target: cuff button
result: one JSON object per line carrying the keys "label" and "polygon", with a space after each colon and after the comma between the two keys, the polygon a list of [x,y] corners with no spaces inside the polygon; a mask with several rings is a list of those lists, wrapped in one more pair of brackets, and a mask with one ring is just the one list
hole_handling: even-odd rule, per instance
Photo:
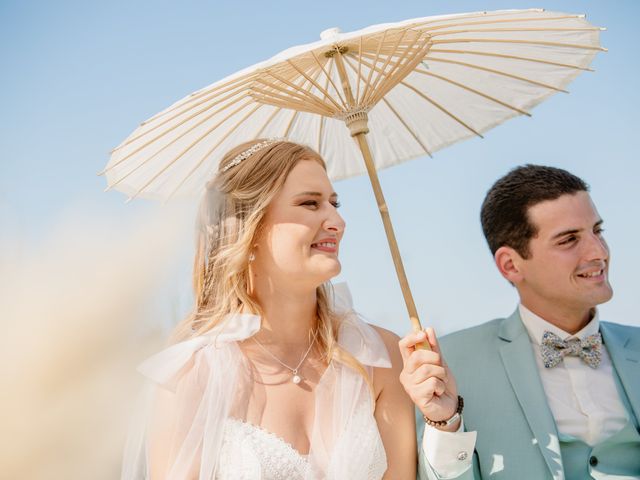
{"label": "cuff button", "polygon": [[461,451],[457,454],[457,458],[459,461],[463,461],[467,459],[468,455],[469,454],[465,451]]}

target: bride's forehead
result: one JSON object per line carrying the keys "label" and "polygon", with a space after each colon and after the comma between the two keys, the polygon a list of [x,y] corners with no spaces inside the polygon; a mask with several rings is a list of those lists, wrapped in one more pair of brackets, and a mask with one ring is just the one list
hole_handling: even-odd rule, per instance
{"label": "bride's forehead", "polygon": [[284,185],[284,189],[291,190],[313,190],[317,191],[332,190],[331,183],[324,169],[318,162],[311,160],[304,160],[297,163],[286,178]]}

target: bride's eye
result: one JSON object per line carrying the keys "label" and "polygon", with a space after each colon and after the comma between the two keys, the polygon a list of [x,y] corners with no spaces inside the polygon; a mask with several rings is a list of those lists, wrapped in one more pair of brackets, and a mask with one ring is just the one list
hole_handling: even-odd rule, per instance
{"label": "bride's eye", "polygon": [[315,200],[308,200],[303,202],[299,205],[303,206],[307,206],[317,208],[318,206],[318,202]]}

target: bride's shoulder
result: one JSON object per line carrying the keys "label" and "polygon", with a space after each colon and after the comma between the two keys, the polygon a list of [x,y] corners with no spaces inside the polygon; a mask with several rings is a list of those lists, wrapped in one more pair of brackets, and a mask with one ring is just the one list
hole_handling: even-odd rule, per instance
{"label": "bride's shoulder", "polygon": [[394,369],[398,366],[402,369],[402,359],[400,353],[398,342],[400,341],[400,337],[395,333],[382,327],[369,323],[368,325],[379,335],[383,342],[389,355],[392,365],[392,369]]}

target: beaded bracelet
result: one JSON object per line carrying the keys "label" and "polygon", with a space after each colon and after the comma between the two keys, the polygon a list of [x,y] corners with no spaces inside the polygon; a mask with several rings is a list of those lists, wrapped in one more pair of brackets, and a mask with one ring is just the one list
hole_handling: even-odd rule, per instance
{"label": "beaded bracelet", "polygon": [[429,419],[425,416],[422,416],[427,424],[433,427],[439,427],[448,426],[454,423],[460,416],[463,410],[464,406],[464,401],[462,396],[458,395],[458,401],[456,411],[452,416],[447,420],[434,421]]}

